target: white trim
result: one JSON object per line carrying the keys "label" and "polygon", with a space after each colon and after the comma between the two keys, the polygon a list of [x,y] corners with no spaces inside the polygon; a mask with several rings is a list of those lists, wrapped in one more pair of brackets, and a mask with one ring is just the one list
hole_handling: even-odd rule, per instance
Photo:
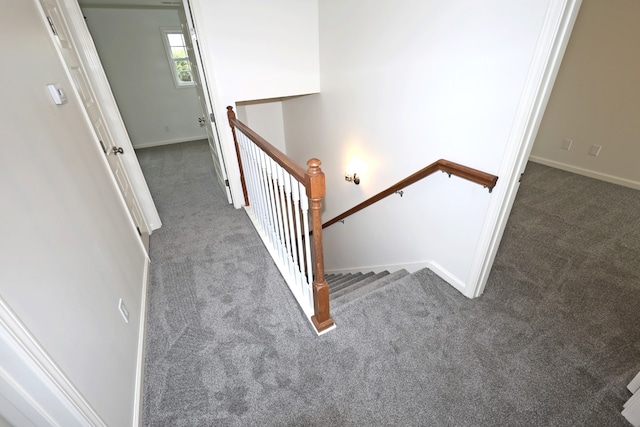
{"label": "white trim", "polygon": [[144,356],[146,333],[146,319],[147,295],[149,279],[150,262],[148,258],[144,269],[142,290],[140,312],[140,320],[138,340],[138,347],[136,369],[135,391],[134,400],[132,425],[136,427],[142,424],[143,387],[144,371]]}
{"label": "white trim", "polygon": [[228,126],[226,105],[221,101],[218,90],[218,82],[215,77],[215,62],[211,54],[211,50],[206,47],[211,45],[207,40],[207,32],[198,30],[205,19],[200,5],[208,0],[182,0],[185,12],[191,12],[191,16],[199,42],[202,67],[201,74],[206,77],[207,87],[206,91],[209,95],[210,106],[215,117],[221,153],[225,166],[231,197],[231,202],[236,209],[241,208],[244,204],[244,195],[241,184],[239,167],[230,128]]}
{"label": "white trim", "polygon": [[[123,148],[125,153],[133,153],[133,147],[108,81],[98,54],[85,22],[84,17],[77,0],[59,0],[72,36],[80,55],[80,59],[85,68],[98,102],[105,116],[106,124],[119,146]],[[121,156],[124,167],[149,228],[149,233],[161,227],[162,223],[136,156],[126,154]]]}
{"label": "white trim", "polygon": [[624,405],[621,413],[630,424],[635,427],[640,427],[640,393],[635,393]]}
{"label": "white trim", "polygon": [[430,269],[453,287],[464,295],[467,295],[467,285],[462,280],[451,273],[435,262],[431,262]]}
{"label": "white trim", "polygon": [[187,142],[202,140],[207,140],[207,135],[202,136],[186,138],[179,138],[170,140],[154,141],[143,143],[138,144],[134,145],[134,149],[138,149],[154,147],[158,146],[176,144],[180,143]]}
{"label": "white trim", "polygon": [[555,161],[535,156],[530,156],[529,160],[534,162],[566,171],[615,184],[635,189],[640,189],[640,182],[627,179],[599,172],[586,169]]}
{"label": "white trim", "polygon": [[525,166],[530,153],[565,50],[579,10],[582,0],[554,0],[550,2],[517,112],[499,173],[500,178],[486,216],[474,259],[467,281],[468,286],[464,294],[471,298],[477,297],[483,292],[501,240],[519,185],[519,177]]}
{"label": "white trim", "polygon": [[44,419],[40,421],[31,421],[39,419],[39,415],[30,415],[30,418],[19,409],[10,401],[3,396],[8,395],[15,396],[16,394],[13,388],[6,388],[2,378],[0,378],[0,415],[0,427],[26,426],[41,425],[46,425],[46,421]]}
{"label": "white trim", "polygon": [[0,296],[0,355],[0,383],[3,388],[11,388],[14,392],[4,396],[12,405],[33,421],[44,419],[47,425],[58,426],[107,426],[104,422],[31,334]]}
{"label": "white trim", "polygon": [[[198,68],[200,81],[207,110],[207,116],[213,118],[211,131],[214,145],[210,144],[213,158],[215,152],[216,161],[219,165],[222,178],[226,183],[225,190],[229,204],[234,204],[234,207],[239,208],[241,202],[236,203],[238,191],[242,201],[244,200],[234,144],[231,145],[232,153],[228,152],[223,145],[224,135],[230,135],[229,129],[224,133],[226,120],[220,121],[221,116],[218,112],[222,111],[223,117],[226,116],[226,108],[215,110],[218,103],[218,96],[215,77],[213,73],[212,62],[209,57],[209,51],[205,31],[198,31],[202,16],[198,4],[193,5],[199,0],[182,0],[184,16],[188,30],[192,37],[193,56]],[[236,183],[229,177],[229,166],[238,171]],[[232,159],[228,164],[227,159]]]}
{"label": "white trim", "polygon": [[640,389],[640,372],[638,372],[638,373],[627,386],[627,388],[631,393],[635,393],[639,391]]}

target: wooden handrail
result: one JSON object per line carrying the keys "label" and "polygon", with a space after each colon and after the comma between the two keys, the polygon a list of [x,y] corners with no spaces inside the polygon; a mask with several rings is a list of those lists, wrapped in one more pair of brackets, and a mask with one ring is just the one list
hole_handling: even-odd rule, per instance
{"label": "wooden handrail", "polygon": [[251,129],[246,125],[237,119],[232,106],[227,106],[229,122],[235,137],[235,128],[239,129],[244,134],[259,147],[264,151],[297,180],[306,184],[305,177],[307,171],[296,163],[290,158]]}
{"label": "wooden handrail", "polygon": [[373,196],[361,203],[326,222],[321,226],[324,228],[343,220],[353,214],[373,204],[438,171],[442,171],[450,175],[455,175],[460,177],[482,185],[491,191],[495,186],[499,177],[442,159],[441,159],[426,167]]}

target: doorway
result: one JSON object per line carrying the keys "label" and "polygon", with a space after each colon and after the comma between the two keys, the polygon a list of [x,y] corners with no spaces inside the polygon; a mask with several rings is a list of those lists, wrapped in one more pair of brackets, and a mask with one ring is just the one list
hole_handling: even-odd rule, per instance
{"label": "doorway", "polygon": [[[145,2],[118,1],[94,3],[80,0],[79,4],[129,135],[134,149],[199,140],[209,140],[214,167],[219,183],[226,192],[230,204],[231,194],[227,184],[226,169],[220,152],[219,141],[213,115],[208,112],[203,112],[196,90],[206,87],[195,74],[195,84],[176,84],[174,64],[168,55],[171,51],[167,46],[167,30],[180,31],[184,8],[180,2],[173,2],[170,6]],[[195,65],[194,58],[190,58]]]}

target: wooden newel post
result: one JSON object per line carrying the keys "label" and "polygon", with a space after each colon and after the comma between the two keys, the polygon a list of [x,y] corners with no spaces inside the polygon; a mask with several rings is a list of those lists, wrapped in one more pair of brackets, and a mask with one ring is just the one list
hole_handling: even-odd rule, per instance
{"label": "wooden newel post", "polygon": [[314,158],[307,161],[308,170],[306,174],[306,178],[309,184],[307,188],[310,204],[313,232],[315,277],[313,285],[314,314],[312,317],[312,321],[318,332],[320,332],[332,326],[334,322],[330,315],[329,296],[329,286],[325,280],[324,271],[321,211],[322,201],[326,194],[325,181],[325,176],[320,167],[321,163],[320,160]]}
{"label": "wooden newel post", "polygon": [[236,120],[236,116],[232,106],[227,106],[227,115],[230,127],[231,127],[234,142],[237,159],[239,168],[241,183],[243,191],[245,206],[249,206],[248,194],[247,190],[246,185],[242,163],[240,151],[235,129],[234,121]]}

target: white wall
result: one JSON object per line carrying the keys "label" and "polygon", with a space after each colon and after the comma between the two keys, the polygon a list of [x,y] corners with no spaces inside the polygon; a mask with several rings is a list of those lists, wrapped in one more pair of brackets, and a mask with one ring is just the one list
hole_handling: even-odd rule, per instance
{"label": "white wall", "polygon": [[275,98],[319,92],[318,0],[244,0],[240,2],[221,0],[189,0],[194,12],[196,27],[201,39],[201,46],[213,97],[214,108],[218,117],[221,142],[227,165],[235,207],[239,207],[243,199],[231,133],[226,122],[226,106],[235,106],[236,102]]}
{"label": "white wall", "polygon": [[[59,369],[80,394],[109,425],[132,425],[135,410],[138,349],[142,322],[143,290],[148,260],[102,152],[83,114],[80,102],[56,52],[47,26],[34,1],[15,3],[0,16],[0,36],[15,41],[3,47],[4,53],[23,66],[20,71],[5,67],[0,72],[3,81],[9,82],[2,91],[6,101],[0,107],[0,133],[4,155],[0,157],[0,198],[3,208],[0,212],[0,324],[7,326],[7,318],[26,329],[13,330],[18,337],[31,335],[26,350],[41,346],[45,353],[35,352],[45,361],[44,369]],[[49,83],[59,83],[69,97],[68,103],[60,106],[54,104],[46,88]],[[129,324],[123,321],[117,307],[119,298],[123,298],[129,310]],[[0,372],[19,375],[5,366],[6,359],[0,357]],[[19,384],[29,392],[33,384]]]}
{"label": "white wall", "polygon": [[[640,189],[640,127],[637,120],[640,115],[640,56],[637,51],[640,44],[640,30],[637,19],[640,14],[640,3],[622,0],[603,1],[585,0],[578,17],[532,152],[532,159],[552,166]],[[592,144],[603,147],[598,157],[588,155]],[[564,139],[574,140],[569,151],[560,148]]]}
{"label": "white wall", "polygon": [[206,131],[199,126],[197,119],[202,116],[195,88],[176,88],[174,83],[162,38],[160,27],[180,27],[177,9],[166,8],[106,8],[84,7],[83,12],[114,94],[134,147],[139,148],[198,139],[206,139]]}
{"label": "white wall", "polygon": [[286,154],[284,120],[281,101],[271,101],[267,102],[243,103],[237,105],[236,112],[238,119],[247,125],[279,150]]}
{"label": "white wall", "polygon": [[[301,163],[312,157],[321,158],[326,176],[328,192],[323,217],[329,219],[438,159],[443,158],[498,175],[510,143],[510,135],[550,1],[529,0],[514,2],[506,0],[468,1],[377,1],[375,7],[363,7],[357,0],[324,0],[319,3],[321,94],[283,101],[287,152]],[[466,287],[492,197],[500,197],[500,182],[493,194],[473,183],[440,173],[406,190],[404,197],[394,196],[368,211],[325,230],[325,255],[328,269],[366,268],[394,264],[418,268],[428,263],[461,291]],[[345,166],[354,155],[367,164],[360,172],[362,180],[359,186],[344,182]]]}

